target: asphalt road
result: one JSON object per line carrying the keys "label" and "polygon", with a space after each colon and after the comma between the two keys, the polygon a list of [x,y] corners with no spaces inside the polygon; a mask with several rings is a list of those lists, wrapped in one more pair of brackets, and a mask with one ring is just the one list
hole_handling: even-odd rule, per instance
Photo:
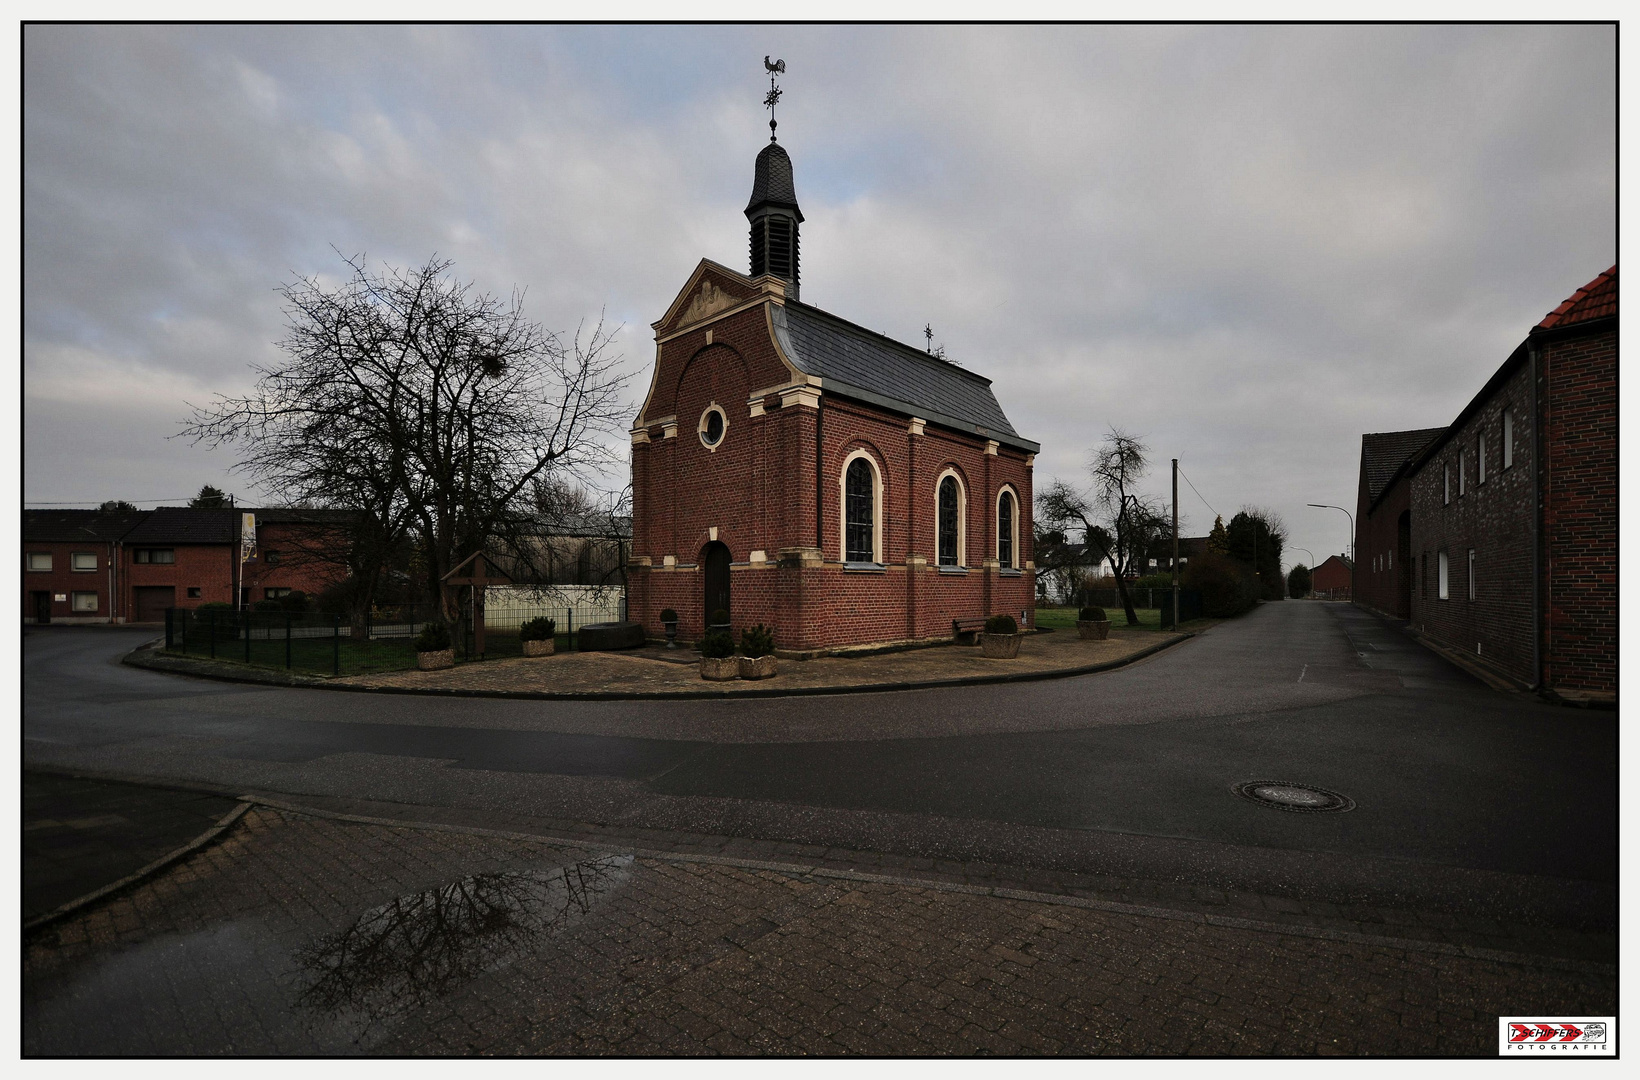
{"label": "asphalt road", "polygon": [[[25,633],[23,734],[25,765],[330,800],[462,809],[505,826],[556,821],[738,835],[1176,881],[1355,902],[1365,900],[1601,929],[1616,926],[1616,713],[1562,708],[1490,690],[1427,652],[1384,621],[1347,605],[1291,602],[1268,605],[1148,661],[1116,672],[1057,681],[899,693],[743,701],[555,702],[413,697],[223,684],[132,669],[117,662],[151,630],[36,629]],[[1348,814],[1277,812],[1232,794],[1232,786],[1250,780],[1285,780],[1339,791],[1357,802]]]}

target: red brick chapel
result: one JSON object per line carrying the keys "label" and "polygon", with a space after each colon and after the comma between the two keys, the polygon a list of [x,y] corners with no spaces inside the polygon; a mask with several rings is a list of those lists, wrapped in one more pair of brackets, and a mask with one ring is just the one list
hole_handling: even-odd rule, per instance
{"label": "red brick chapel", "polygon": [[988,379],[926,351],[885,337],[799,300],[799,210],[789,155],[773,138],[757,157],[749,206],[751,259],[746,275],[703,258],[655,328],[657,352],[650,388],[632,429],[633,555],[628,577],[629,617],[659,636],[662,609],[676,610],[681,638],[700,638],[713,611],[727,610],[735,635],[757,622],[772,628],[779,652],[802,653],[853,645],[950,639],[954,620],[1005,613],[1033,624],[1032,467],[1039,444],[1020,437],[1001,410]]}

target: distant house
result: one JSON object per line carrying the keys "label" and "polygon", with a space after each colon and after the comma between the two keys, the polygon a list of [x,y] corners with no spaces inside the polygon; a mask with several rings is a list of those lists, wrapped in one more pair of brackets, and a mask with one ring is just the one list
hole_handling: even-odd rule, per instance
{"label": "distant house", "polygon": [[1412,581],[1409,462],[1430,442],[1445,432],[1443,427],[1363,435],[1356,519],[1356,559],[1352,586],[1354,602],[1399,618],[1409,618]]}
{"label": "distant house", "polygon": [[[220,601],[246,607],[257,600],[279,598],[294,590],[317,593],[346,576],[338,556],[345,539],[340,527],[347,511],[241,508],[223,509],[164,507],[149,511],[25,510],[23,525],[24,556],[23,619],[32,623],[114,623],[163,621],[165,609]],[[240,561],[240,539],[245,514],[255,517],[251,558]]]}
{"label": "distant house", "polygon": [[[1617,269],[1614,265],[1575,293],[1537,324],[1456,418],[1403,462],[1370,505],[1356,576],[1357,584],[1374,583],[1356,599],[1393,614],[1404,611],[1413,629],[1518,682],[1566,698],[1615,699],[1617,681]],[[1389,502],[1405,497],[1405,510]],[[1368,472],[1364,440],[1363,478]]]}
{"label": "distant house", "polygon": [[1312,571],[1312,595],[1321,599],[1338,600],[1350,600],[1352,596],[1354,570],[1350,561],[1339,555],[1331,555]]}

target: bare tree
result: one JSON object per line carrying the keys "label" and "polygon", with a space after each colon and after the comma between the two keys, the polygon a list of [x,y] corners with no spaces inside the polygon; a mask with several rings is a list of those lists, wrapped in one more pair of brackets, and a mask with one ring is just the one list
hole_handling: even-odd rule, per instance
{"label": "bare tree", "polygon": [[1125,581],[1167,526],[1159,502],[1134,490],[1148,469],[1146,446],[1137,438],[1113,428],[1100,447],[1090,452],[1088,462],[1091,487],[1082,491],[1056,478],[1039,498],[1041,518],[1051,525],[1069,530],[1080,527],[1090,553],[1110,562],[1129,626],[1139,621]]}
{"label": "bare tree", "polygon": [[197,409],[182,434],[211,445],[237,443],[243,456],[236,468],[293,503],[358,511],[341,559],[357,585],[351,607],[367,611],[383,568],[407,539],[416,550],[412,563],[437,619],[457,615],[455,595],[447,594],[441,579],[461,560],[484,547],[531,569],[537,548],[528,539],[540,524],[528,497],[533,483],[552,473],[571,477],[599,468],[613,458],[609,438],[620,428],[624,376],[603,324],[567,340],[523,318],[521,292],[504,301],[450,275],[451,262],[434,257],[418,268],[372,273],[358,255],[346,260],[350,275],[333,289],[310,277],[282,287],[289,327],[281,346],[289,360],[278,367],[259,368],[254,393]]}

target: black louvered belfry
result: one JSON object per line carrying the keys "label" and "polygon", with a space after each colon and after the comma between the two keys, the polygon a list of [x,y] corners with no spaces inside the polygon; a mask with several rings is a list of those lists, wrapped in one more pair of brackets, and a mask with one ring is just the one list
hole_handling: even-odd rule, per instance
{"label": "black louvered belfry", "polygon": [[799,299],[799,227],[804,218],[797,204],[790,158],[778,143],[769,143],[756,158],[752,196],[745,213],[750,222],[750,274],[754,277],[769,273],[788,282],[788,296]]}

